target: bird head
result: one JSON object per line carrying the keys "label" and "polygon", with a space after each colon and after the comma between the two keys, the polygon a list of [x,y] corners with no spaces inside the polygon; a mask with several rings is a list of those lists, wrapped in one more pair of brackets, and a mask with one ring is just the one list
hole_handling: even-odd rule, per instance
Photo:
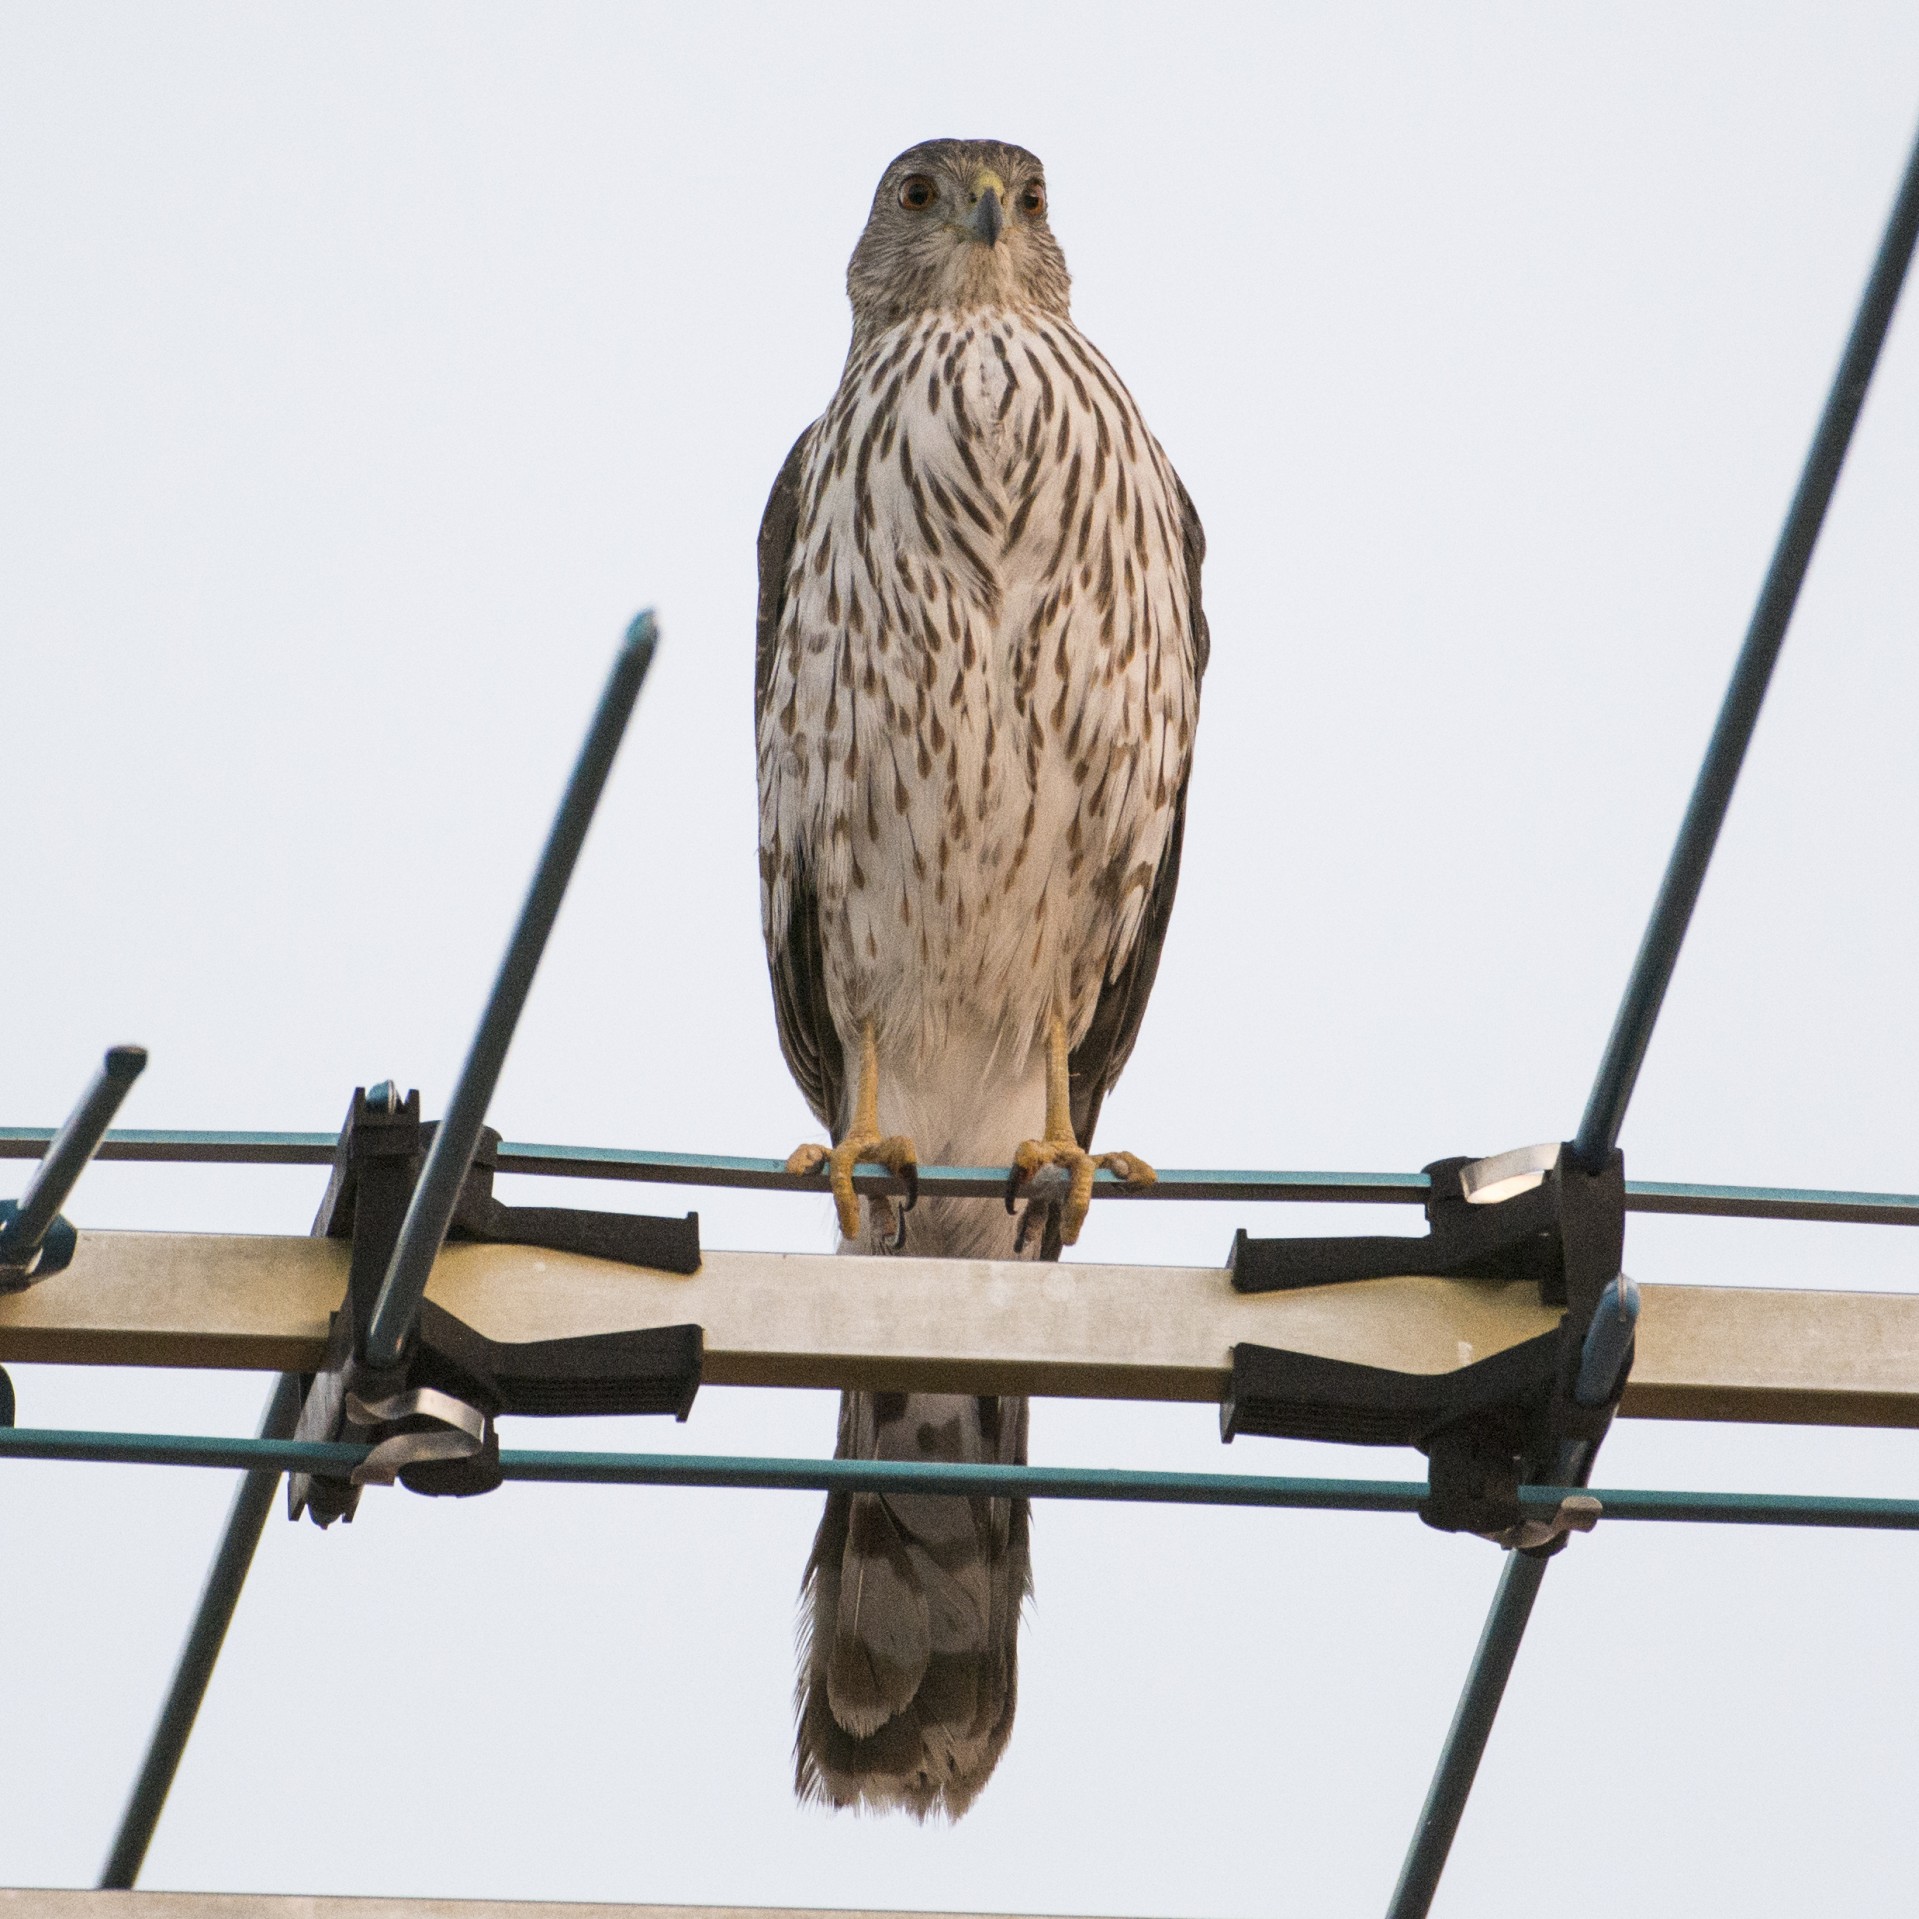
{"label": "bird head", "polygon": [[924,311],[957,311],[989,305],[1024,307],[1066,318],[1070,283],[1063,255],[1049,227],[1044,167],[1030,151],[1000,141],[947,139],[922,143],[894,159],[881,178],[866,226],[848,267],[848,288],[855,315],[855,341]]}

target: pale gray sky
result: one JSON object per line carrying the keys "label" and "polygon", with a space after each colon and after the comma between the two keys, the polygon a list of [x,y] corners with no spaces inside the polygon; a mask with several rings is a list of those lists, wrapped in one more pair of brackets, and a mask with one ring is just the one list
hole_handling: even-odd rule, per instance
{"label": "pale gray sky", "polygon": [[[1570,1131],[1919,114],[1919,19],[1908,6],[853,7],[9,5],[0,10],[0,611],[7,664],[3,1124],[59,1117],[109,1040],[153,1048],[126,1124],[319,1129],[389,1073],[441,1106],[613,644],[636,606],[657,604],[666,638],[492,1112],[509,1137],[772,1155],[812,1130],[778,1058],[758,942],[749,705],[754,525],[778,458],[833,390],[845,342],[842,268],[884,161],[931,134],[1004,135],[1043,154],[1083,325],[1123,372],[1205,515],[1213,643],[1180,908],[1146,1033],[1105,1129],[1160,1164],[1398,1169]],[[953,1830],[797,1811],[789,1794],[792,1604],[817,1501],[790,1495],[514,1487],[473,1503],[371,1496],[351,1529],[272,1527],[147,1870],[147,1885],[1238,1916],[1372,1914],[1383,1908],[1493,1583],[1496,1553],[1395,1518],[1041,1507],[1017,1734],[978,1810]],[[1907,1913],[1919,1855],[1919,1545],[1902,1537],[1618,1526],[1573,1546],[1548,1581],[1437,1909],[1455,1915]],[[1898,320],[1623,1142],[1636,1176],[1919,1189],[1918,830],[1919,316]],[[0,1883],[87,1883],[99,1868],[230,1494],[224,1474],[0,1465]],[[1913,1492],[1919,1439],[1623,1423],[1601,1482]],[[1919,1242],[1894,1230],[1633,1219],[1627,1259],[1642,1280],[1919,1288]],[[1415,1458],[1217,1440],[1211,1411],[1040,1404],[1036,1459],[1406,1475]],[[73,1207],[84,1225],[304,1231],[318,1173],[100,1167]],[[248,1430],[266,1380],[18,1369],[24,1424]],[[522,1441],[825,1453],[831,1398],[709,1390],[690,1421],[522,1431]],[[1217,1259],[1236,1223],[1333,1231],[1377,1216],[1177,1205],[1096,1209],[1087,1257]],[[584,1204],[699,1205],[709,1245],[827,1246],[827,1203],[591,1187]]]}

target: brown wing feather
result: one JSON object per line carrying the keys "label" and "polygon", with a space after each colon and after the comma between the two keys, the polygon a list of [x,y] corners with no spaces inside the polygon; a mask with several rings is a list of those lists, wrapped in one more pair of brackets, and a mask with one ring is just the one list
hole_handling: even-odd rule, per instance
{"label": "brown wing feather", "polygon": [[756,729],[762,716],[785,598],[788,572],[800,514],[802,476],[806,457],[818,422],[802,433],[785,458],[768,496],[757,538],[758,590],[754,699]]}
{"label": "brown wing feather", "polygon": [[[844,1085],[844,1050],[828,1008],[817,902],[809,876],[800,864],[791,875],[789,915],[782,936],[768,938],[768,956],[778,1031],[783,1054],[811,1109],[829,1129],[838,1126]],[[754,693],[755,727],[761,723],[783,609],[788,571],[800,514],[802,473],[815,428],[809,427],[789,452],[770,493],[758,536],[759,581]]]}
{"label": "brown wing feather", "polygon": [[[1132,1051],[1156,975],[1176,893],[1183,841],[1188,781],[1181,782],[1166,843],[1134,944],[1118,971],[1103,987],[1091,1024],[1070,1057],[1070,1103],[1075,1134],[1083,1147],[1089,1147],[1104,1095],[1116,1081]],[[1201,569],[1205,553],[1205,535],[1190,496],[1174,474],[1180,503],[1196,686],[1203,677],[1210,653],[1210,636],[1201,601]]]}

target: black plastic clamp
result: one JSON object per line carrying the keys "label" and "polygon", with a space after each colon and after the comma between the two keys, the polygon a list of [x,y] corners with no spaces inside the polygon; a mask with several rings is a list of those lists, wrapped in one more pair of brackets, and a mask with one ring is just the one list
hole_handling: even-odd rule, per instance
{"label": "black plastic clamp", "polygon": [[[312,1229],[315,1235],[352,1240],[347,1299],[331,1321],[326,1363],[308,1383],[296,1436],[304,1440],[347,1440],[373,1448],[349,1479],[304,1472],[289,1475],[289,1516],[307,1515],[322,1527],[354,1515],[362,1485],[400,1483],[419,1493],[464,1496],[491,1490],[501,1483],[496,1417],[666,1414],[686,1419],[701,1381],[704,1335],[697,1324],[517,1344],[490,1340],[430,1300],[423,1301],[399,1366],[377,1370],[365,1362],[367,1327],[434,1129],[421,1121],[417,1090],[402,1100],[391,1082],[355,1092],[336,1150],[333,1172]],[[698,1221],[546,1208],[507,1208],[491,1196],[500,1136],[484,1131],[447,1237],[540,1246],[681,1273],[699,1268]]]}
{"label": "black plastic clamp", "polygon": [[1231,1386],[1222,1408],[1222,1433],[1418,1447],[1430,1460],[1430,1490],[1420,1516],[1440,1530],[1477,1532],[1525,1550],[1555,1552],[1570,1530],[1591,1525],[1590,1502],[1569,1501],[1560,1523],[1523,1518],[1517,1496],[1523,1483],[1583,1484],[1617,1408],[1632,1361],[1638,1292],[1621,1272],[1624,1234],[1623,1160],[1617,1149],[1596,1174],[1577,1169],[1569,1145],[1546,1144],[1477,1160],[1450,1158],[1430,1164],[1425,1237],[1257,1238],[1238,1233],[1228,1260],[1235,1288],[1243,1293],[1291,1290],[1408,1274],[1534,1284],[1542,1303],[1565,1308],[1556,1329],[1451,1372],[1421,1375],[1245,1343],[1234,1346]]}

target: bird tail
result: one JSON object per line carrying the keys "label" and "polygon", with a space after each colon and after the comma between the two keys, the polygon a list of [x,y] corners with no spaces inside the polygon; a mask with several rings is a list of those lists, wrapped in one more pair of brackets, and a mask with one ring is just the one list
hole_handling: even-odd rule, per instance
{"label": "bird tail", "polygon": [[[834,1494],[828,1498],[802,1586],[795,1784],[801,1801],[959,1818],[988,1780],[1010,1736],[1016,1701],[1018,1616],[1031,1588],[1027,1500],[911,1494]],[[1025,1463],[1027,1435],[1026,1398],[851,1392],[842,1397],[837,1457]]]}

